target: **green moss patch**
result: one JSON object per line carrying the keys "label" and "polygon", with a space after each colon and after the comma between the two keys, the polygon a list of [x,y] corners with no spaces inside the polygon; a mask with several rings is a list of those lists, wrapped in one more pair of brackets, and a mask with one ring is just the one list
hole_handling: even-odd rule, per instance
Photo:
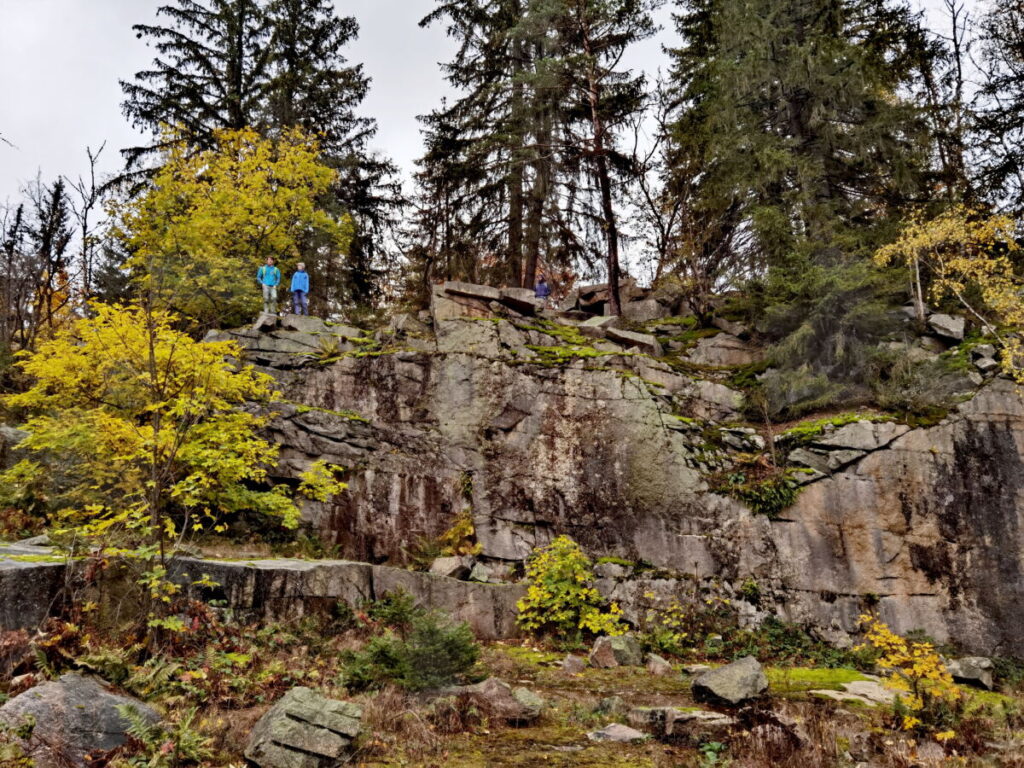
{"label": "green moss patch", "polygon": [[770,689],[773,693],[786,694],[798,693],[813,690],[831,690],[842,691],[844,685],[856,681],[862,681],[871,679],[862,673],[850,668],[769,667],[764,670],[769,682]]}

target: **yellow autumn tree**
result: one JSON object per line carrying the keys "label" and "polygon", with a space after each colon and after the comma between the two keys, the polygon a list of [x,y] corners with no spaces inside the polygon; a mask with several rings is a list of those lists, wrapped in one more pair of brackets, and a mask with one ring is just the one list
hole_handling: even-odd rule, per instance
{"label": "yellow autumn tree", "polygon": [[174,141],[164,164],[145,193],[138,198],[113,205],[114,231],[132,255],[127,264],[140,287],[161,305],[202,325],[242,323],[258,310],[260,300],[255,275],[268,256],[276,258],[284,274],[300,259],[300,248],[316,244],[339,258],[348,252],[355,228],[349,216],[333,217],[319,203],[336,179],[336,171],[320,162],[317,142],[297,129],[285,131],[271,141],[248,129],[216,132],[216,147],[201,152]]}
{"label": "yellow autumn tree", "polygon": [[909,731],[921,728],[935,732],[935,738],[942,742],[956,735],[948,729],[954,710],[962,695],[941,657],[930,642],[909,640],[897,634],[875,616],[865,614],[860,617],[867,643],[879,654],[876,665],[886,676],[886,684],[898,692],[901,714],[899,727]]}
{"label": "yellow autumn tree", "polygon": [[1019,272],[1021,248],[1016,239],[1016,224],[1012,218],[1002,215],[987,216],[960,204],[927,221],[918,215],[912,218],[896,241],[882,248],[876,253],[875,260],[881,267],[900,262],[910,269],[916,294],[915,302],[923,306],[922,268],[931,276],[930,294],[933,300],[941,301],[951,296],[989,332],[994,335],[1002,349],[1002,367],[1005,372],[1024,382],[1020,339],[1004,329],[1018,330],[1024,326],[1024,303],[1021,296],[1024,285]]}
{"label": "yellow autumn tree", "polygon": [[[4,398],[4,405],[33,414],[22,427],[28,434],[23,446],[31,455],[0,477],[0,485],[19,483],[43,484],[56,511],[56,524],[93,548],[142,560],[149,565],[145,578],[155,600],[167,602],[177,588],[166,579],[165,554],[182,536],[213,528],[222,529],[230,515],[242,511],[261,513],[294,528],[300,514],[287,486],[269,486],[268,470],[276,464],[278,449],[257,434],[269,417],[242,406],[270,402],[275,396],[271,378],[247,366],[239,368],[226,364],[225,357],[239,358],[240,350],[234,342],[200,343],[175,329],[178,320],[171,314],[142,307],[92,304],[94,315],[40,343],[36,352],[24,354],[18,365],[36,382],[27,391]],[[329,466],[316,465],[302,479],[299,491],[322,500],[343,489]]]}

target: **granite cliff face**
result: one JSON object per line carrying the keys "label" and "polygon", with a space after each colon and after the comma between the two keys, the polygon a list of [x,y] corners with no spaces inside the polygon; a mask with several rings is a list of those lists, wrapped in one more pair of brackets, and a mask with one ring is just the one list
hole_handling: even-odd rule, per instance
{"label": "granite cliff face", "polygon": [[[764,450],[764,437],[734,426],[741,400],[714,368],[702,379],[649,355],[659,345],[651,338],[611,330],[574,313],[534,314],[504,297],[437,290],[429,329],[410,317],[398,320],[394,333],[372,341],[355,330],[302,318],[285,319],[283,328],[229,332],[246,350],[247,359],[275,374],[288,401],[271,432],[282,446],[281,475],[292,476],[320,457],[349,468],[349,491],[331,504],[306,508],[307,521],[347,559],[399,564],[418,541],[443,534],[466,509],[472,515],[483,556],[496,576],[511,576],[532,548],[566,532],[594,556],[611,556],[642,565],[603,568],[600,587],[637,616],[651,596],[691,593],[695,580],[735,597],[742,582],[757,582],[759,604],[739,601],[745,621],[773,614],[814,626],[822,635],[842,642],[864,608],[874,605],[896,631],[922,630],[974,652],[1024,655],[1024,494],[1024,402],[1011,382],[993,378],[943,422],[927,429],[858,421],[816,437],[801,449],[809,458],[802,493],[778,520],[755,514],[738,500],[712,491],[712,478],[731,467],[738,454]],[[721,348],[734,355],[743,343],[723,333]]]}

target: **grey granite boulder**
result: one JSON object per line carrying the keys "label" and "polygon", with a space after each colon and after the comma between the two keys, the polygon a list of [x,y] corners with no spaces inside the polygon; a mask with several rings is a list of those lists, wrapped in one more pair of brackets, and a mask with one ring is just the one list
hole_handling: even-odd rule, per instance
{"label": "grey granite boulder", "polygon": [[933,314],[928,319],[928,324],[935,333],[940,336],[949,339],[957,341],[963,340],[965,333],[965,321],[963,317],[953,316],[946,314]]}
{"label": "grey granite boulder", "polygon": [[30,745],[36,768],[62,768],[87,765],[86,756],[95,751],[107,752],[126,743],[129,723],[117,708],[123,705],[131,706],[146,720],[152,723],[160,721],[155,711],[136,699],[111,693],[100,680],[77,674],[65,674],[56,681],[43,683],[11,699],[0,708],[0,721],[15,727],[22,725],[28,717],[34,718],[35,724]]}
{"label": "grey granite boulder", "polygon": [[657,677],[666,676],[672,672],[672,666],[667,660],[660,656],[655,654],[648,654],[646,662],[646,669],[652,675]]}
{"label": "grey granite boulder", "polygon": [[768,681],[759,662],[754,657],[746,656],[726,666],[705,672],[695,679],[692,684],[692,693],[695,700],[727,705],[736,706],[761,696],[767,691]]}
{"label": "grey granite boulder", "polygon": [[629,635],[610,637],[604,636],[597,638],[591,650],[589,658],[592,666],[600,668],[610,668],[620,666],[641,666],[643,662],[643,654],[639,643],[636,638]]}
{"label": "grey granite boulder", "polygon": [[505,681],[492,677],[474,685],[453,687],[443,691],[449,695],[467,696],[488,715],[512,724],[519,725],[530,723],[538,718],[544,705],[542,698],[525,688],[512,689]]}
{"label": "grey granite boulder", "polygon": [[308,688],[297,687],[292,689],[258,721],[251,734],[244,753],[245,758],[260,768],[332,768],[340,763],[351,751],[353,741],[360,732],[362,710],[352,703],[329,699]]}
{"label": "grey granite boulder", "polygon": [[988,657],[972,656],[949,661],[946,666],[955,681],[989,690],[994,689],[993,670],[993,662]]}

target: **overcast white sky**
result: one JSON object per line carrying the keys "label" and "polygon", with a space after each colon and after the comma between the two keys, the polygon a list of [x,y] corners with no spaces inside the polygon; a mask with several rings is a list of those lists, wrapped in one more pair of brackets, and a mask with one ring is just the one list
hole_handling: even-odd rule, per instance
{"label": "overcast white sky", "polygon": [[[0,133],[15,146],[0,145],[0,201],[15,198],[20,187],[41,172],[45,180],[61,175],[74,176],[87,170],[85,147],[108,143],[101,162],[103,171],[114,172],[120,165],[119,149],[134,144],[137,138],[120,113],[121,92],[117,81],[148,65],[154,54],[132,32],[131,25],[152,20],[159,0],[0,0]],[[437,63],[449,59],[454,47],[440,26],[421,30],[417,21],[436,4],[431,0],[335,0],[339,13],[356,16],[361,26],[360,39],[347,50],[349,61],[362,62],[374,82],[362,110],[379,121],[376,148],[393,157],[408,175],[422,147],[416,117],[435,107],[447,90]],[[658,18],[665,28],[659,36],[630,52],[630,65],[652,72],[666,64],[660,45],[673,40],[668,7]],[[940,5],[942,0],[924,0],[930,5]]]}

